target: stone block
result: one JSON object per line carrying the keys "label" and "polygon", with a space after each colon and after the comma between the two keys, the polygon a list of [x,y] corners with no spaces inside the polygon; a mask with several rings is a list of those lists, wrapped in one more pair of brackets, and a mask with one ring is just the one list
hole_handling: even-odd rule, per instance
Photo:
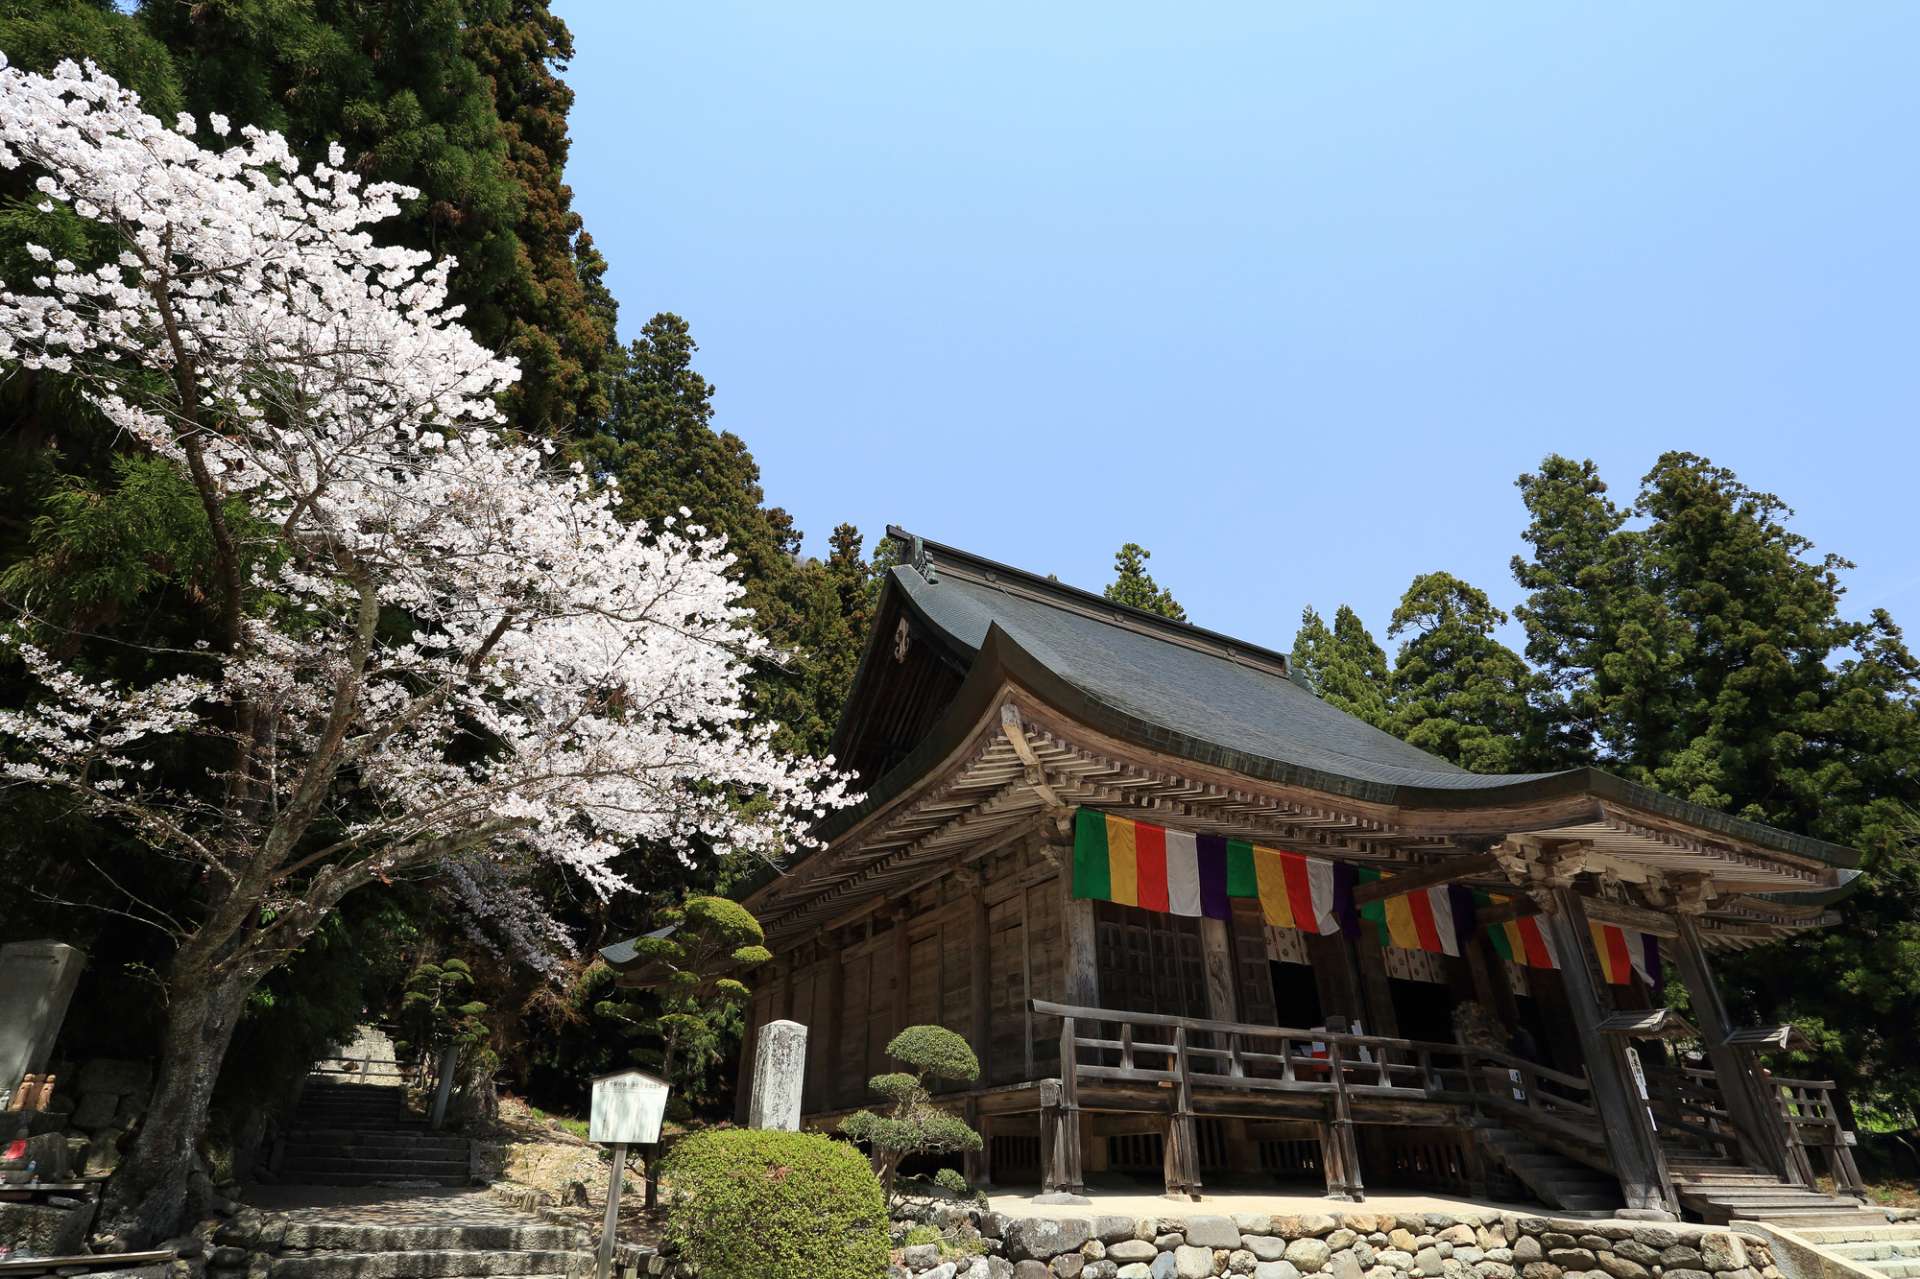
{"label": "stone block", "polygon": [[1542,1260],[1544,1251],[1539,1240],[1531,1235],[1524,1234],[1512,1244],[1513,1261],[1522,1266]]}
{"label": "stone block", "polygon": [[1256,1263],[1253,1279],[1299,1279],[1299,1272],[1293,1264],[1282,1259],[1280,1260],[1263,1260]]}
{"label": "stone block", "polygon": [[1301,1217],[1300,1228],[1303,1235],[1320,1236],[1328,1235],[1338,1225],[1332,1216],[1325,1214],[1308,1214]]}
{"label": "stone block", "polygon": [[1339,1214],[1339,1224],[1361,1235],[1369,1235],[1381,1229],[1378,1214],[1369,1213],[1351,1212]]}
{"label": "stone block", "polygon": [[1521,1272],[1524,1279],[1562,1279],[1563,1272],[1561,1268],[1547,1261],[1534,1261],[1523,1266]]}
{"label": "stone block", "polygon": [[1705,1269],[1718,1272],[1744,1269],[1748,1264],[1746,1250],[1740,1238],[1728,1232],[1710,1232],[1702,1236],[1699,1246]]}
{"label": "stone block", "polygon": [[1582,1248],[1561,1247],[1549,1250],[1546,1259],[1566,1271],[1585,1271],[1593,1269],[1596,1264],[1596,1254],[1590,1250]]}
{"label": "stone block", "polygon": [[1616,1250],[1597,1254],[1598,1268],[1613,1279],[1650,1279],[1650,1272],[1645,1265],[1627,1257]]}
{"label": "stone block", "polygon": [[1411,1254],[1417,1251],[1418,1247],[1416,1236],[1410,1231],[1400,1226],[1388,1232],[1388,1241],[1391,1248]]}
{"label": "stone block", "polygon": [[1131,1239],[1125,1239],[1111,1243],[1107,1247],[1107,1257],[1119,1263],[1142,1262],[1151,1262],[1158,1251],[1151,1242]]}
{"label": "stone block", "polygon": [[152,1069],[147,1062],[127,1059],[95,1058],[84,1064],[75,1083],[75,1089],[81,1095],[98,1092],[120,1095],[144,1093],[152,1086]]}
{"label": "stone block", "polygon": [[1334,1252],[1322,1272],[1329,1279],[1363,1279],[1364,1268],[1351,1250],[1339,1250]]}
{"label": "stone block", "polygon": [[1191,1245],[1182,1245],[1173,1251],[1175,1279],[1208,1279],[1213,1274],[1214,1258],[1213,1249]]}
{"label": "stone block", "polygon": [[1387,1248],[1379,1251],[1376,1258],[1377,1264],[1391,1269],[1397,1272],[1408,1272],[1412,1270],[1415,1258],[1412,1252],[1397,1248]]}
{"label": "stone block", "polygon": [[1252,1252],[1258,1261],[1276,1261],[1284,1258],[1287,1245],[1287,1241],[1277,1236],[1269,1235],[1243,1235],[1243,1245]]}
{"label": "stone block", "polygon": [[1048,1279],[1049,1272],[1046,1263],[1031,1259],[1026,1259],[1017,1263],[1014,1268],[1013,1279]]}
{"label": "stone block", "polygon": [[1541,1245],[1550,1252],[1556,1249],[1569,1248],[1575,1246],[1576,1241],[1573,1235],[1560,1231],[1550,1231],[1541,1233],[1540,1238]]}
{"label": "stone block", "polygon": [[25,1074],[44,1074],[85,960],[84,954],[71,946],[49,940],[10,942],[0,946],[0,1094],[10,1093]]}
{"label": "stone block", "polygon": [[1415,1254],[1413,1272],[1425,1279],[1429,1279],[1442,1273],[1442,1258],[1438,1249],[1433,1247],[1423,1247]]}
{"label": "stone block", "polygon": [[1150,1272],[1152,1279],[1174,1279],[1176,1268],[1176,1260],[1174,1252],[1170,1250],[1158,1253],[1150,1266]]}
{"label": "stone block", "polygon": [[1473,1265],[1474,1273],[1484,1279],[1517,1279],[1517,1273],[1512,1265],[1497,1261],[1485,1260]]}
{"label": "stone block", "polygon": [[1670,1268],[1665,1271],[1666,1279],[1712,1279],[1710,1272],[1689,1268]]}
{"label": "stone block", "polygon": [[1680,1244],[1680,1237],[1674,1230],[1665,1226],[1650,1225],[1637,1225],[1633,1227],[1631,1236],[1633,1240],[1651,1248],[1663,1250]]}
{"label": "stone block", "polygon": [[1155,1236],[1152,1241],[1158,1251],[1171,1252],[1176,1248],[1182,1246],[1187,1242],[1184,1234],[1178,1231],[1170,1231]]}
{"label": "stone block", "polygon": [[1235,1213],[1232,1217],[1235,1226],[1243,1236],[1248,1235],[1266,1236],[1272,1234],[1272,1217],[1268,1214],[1246,1213]]}
{"label": "stone block", "polygon": [[1325,1236],[1326,1241],[1330,1247],[1336,1251],[1349,1248],[1359,1239],[1358,1234],[1350,1229],[1341,1226]]}
{"label": "stone block", "polygon": [[788,1020],[775,1020],[761,1027],[756,1037],[748,1107],[748,1126],[752,1128],[791,1131],[798,1131],[806,1062],[807,1027]]}
{"label": "stone block", "polygon": [[1598,1252],[1610,1250],[1613,1241],[1599,1234],[1588,1233],[1580,1235],[1577,1240],[1577,1246]]}
{"label": "stone block", "polygon": [[1231,1250],[1227,1260],[1226,1271],[1233,1274],[1247,1275],[1252,1273],[1258,1263],[1258,1259],[1249,1251],[1243,1248]]}
{"label": "stone block", "polygon": [[1118,1268],[1117,1264],[1107,1259],[1088,1261],[1082,1272],[1082,1279],[1116,1279]]}
{"label": "stone block", "polygon": [[940,1259],[940,1248],[935,1242],[905,1247],[902,1251],[902,1262],[910,1271],[919,1271],[929,1269],[938,1264]]}
{"label": "stone block", "polygon": [[1226,1216],[1208,1215],[1197,1215],[1188,1218],[1184,1232],[1187,1244],[1196,1247],[1235,1249],[1241,1245],[1241,1232],[1232,1220]]}
{"label": "stone block", "polygon": [[84,1094],[71,1119],[73,1126],[91,1133],[113,1126],[119,1107],[119,1095],[107,1092],[89,1092]]}
{"label": "stone block", "polygon": [[1472,1227],[1462,1224],[1457,1224],[1445,1228],[1439,1232],[1438,1237],[1441,1241],[1451,1243],[1457,1246],[1472,1246],[1476,1241],[1475,1233]]}
{"label": "stone block", "polygon": [[1094,1219],[1093,1233],[1098,1239],[1109,1245],[1124,1241],[1134,1240],[1136,1223],[1134,1218],[1126,1216],[1102,1215]]}
{"label": "stone block", "polygon": [[1331,1250],[1323,1240],[1311,1237],[1301,1237],[1293,1240],[1288,1244],[1284,1258],[1304,1274],[1316,1273],[1324,1267],[1330,1258]]}
{"label": "stone block", "polygon": [[1100,1260],[1106,1257],[1106,1246],[1099,1238],[1092,1238],[1081,1246],[1080,1253],[1088,1261]]}
{"label": "stone block", "polygon": [[1686,1269],[1704,1269],[1704,1257],[1698,1249],[1687,1245],[1677,1243],[1663,1249],[1660,1254],[1660,1264],[1669,1269],[1679,1268]]}
{"label": "stone block", "polygon": [[1149,1266],[1143,1262],[1134,1262],[1121,1265],[1116,1272],[1116,1279],[1152,1279],[1152,1272]]}
{"label": "stone block", "polygon": [[1010,1254],[1016,1261],[1027,1260],[1047,1261],[1062,1253],[1075,1252],[1091,1238],[1091,1226],[1083,1219],[1028,1218],[1013,1221],[1006,1230]]}
{"label": "stone block", "polygon": [[1077,1252],[1067,1252],[1057,1256],[1051,1261],[1050,1270],[1055,1279],[1080,1279],[1086,1263],[1084,1254]]}

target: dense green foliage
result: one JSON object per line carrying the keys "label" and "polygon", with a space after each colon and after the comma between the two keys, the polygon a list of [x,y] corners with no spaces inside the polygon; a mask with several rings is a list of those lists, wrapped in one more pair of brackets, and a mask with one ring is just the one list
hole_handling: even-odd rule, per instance
{"label": "dense green foliage", "polygon": [[1721,976],[1738,1017],[1799,1023],[1819,1048],[1802,1070],[1839,1077],[1866,1110],[1914,1121],[1920,1088],[1920,860],[1914,813],[1920,802],[1920,666],[1884,609],[1857,620],[1842,613],[1845,563],[1787,527],[1792,513],[1778,497],[1746,487],[1731,470],[1689,453],[1660,456],[1631,504],[1616,504],[1593,463],[1552,456],[1517,482],[1529,519],[1512,571],[1524,595],[1512,612],[1525,634],[1524,658],[1497,638],[1508,617],[1484,592],[1443,572],[1418,576],[1395,611],[1388,634],[1402,639],[1391,672],[1366,656],[1376,649],[1361,628],[1343,638],[1309,609],[1294,645],[1296,675],[1330,701],[1475,772],[1527,771],[1596,764],[1629,779],[1713,808],[1861,849],[1865,878],[1841,906],[1843,923],[1726,960]]}
{"label": "dense green foliage", "polygon": [[1152,554],[1137,543],[1127,542],[1115,555],[1115,580],[1105,588],[1104,595],[1109,600],[1182,622],[1188,621],[1185,611],[1168,590],[1159,586],[1147,571],[1145,562]]}
{"label": "dense green foliage", "polygon": [[[625,350],[613,341],[616,309],[563,179],[571,92],[561,79],[572,38],[544,0],[437,0],[371,7],[334,0],[217,0],[116,5],[107,0],[0,0],[0,52],[27,69],[89,57],[130,85],[163,117],[182,110],[278,129],[309,159],[338,139],[357,173],[417,185],[422,193],[381,235],[458,258],[453,288],[479,338],[519,358],[526,375],[506,405],[515,430],[548,435],[622,485],[636,518],[677,513],[729,534],[757,622],[785,650],[755,681],[759,708],[795,749],[822,748],[851,679],[874,595],[858,529],[840,526],[825,564],[799,559],[800,530],[761,494],[757,468],[743,441],[715,430],[711,387],[691,368],[695,345],[683,322],[662,314]],[[500,866],[572,932],[578,951],[550,973],[517,964],[495,926],[420,883],[365,890],[346,903],[347,921],[320,934],[266,981],[238,1033],[235,1057],[261,1069],[223,1074],[219,1105],[278,1104],[287,1080],[365,1017],[396,1012],[406,972],[425,959],[470,965],[475,1023],[484,1023],[507,1081],[566,1108],[583,1102],[585,1077],[645,1052],[664,1009],[656,992],[618,991],[595,950],[665,921],[661,910],[688,895],[724,891],[743,871],[698,847],[629,849],[619,867],[640,891],[604,902],[562,871]],[[17,374],[0,385],[0,594],[33,602],[72,631],[72,653],[104,672],[129,659],[123,636],[188,649],[206,634],[219,587],[209,577],[207,517],[177,475],[104,428],[57,377]],[[0,848],[0,895],[36,933],[74,940],[93,955],[80,1003],[100,1009],[119,1056],[149,1051],[158,1029],[151,979],[168,956],[167,916],[192,917],[195,883],[126,836],[16,794]],[[80,262],[93,255],[85,227],[33,211],[20,174],[0,174],[0,272],[30,272],[22,244],[30,238]],[[684,1096],[712,1099],[741,1025],[736,1001],[711,1008]],[[17,697],[16,671],[0,668],[0,697]],[[89,1043],[86,1019],[74,1020],[74,1045]],[[205,772],[210,761],[183,757],[177,768]]]}
{"label": "dense green foliage", "polygon": [[904,1028],[886,1045],[888,1055],[909,1069],[875,1076],[869,1082],[870,1090],[892,1103],[885,1114],[862,1109],[840,1121],[839,1133],[868,1146],[875,1170],[889,1199],[893,1196],[899,1167],[906,1157],[923,1154],[937,1155],[981,1149],[982,1138],[959,1118],[933,1102],[929,1081],[972,1083],[979,1075],[978,1059],[963,1037],[939,1025],[917,1025]]}
{"label": "dense green foliage", "polygon": [[739,1010],[751,993],[739,976],[771,960],[759,922],[741,905],[718,896],[698,895],[659,913],[665,929],[634,940],[634,949],[654,987],[656,1012],[636,1019],[635,1028],[652,1040],[634,1058],[653,1068],[676,1087],[681,1097],[707,1097],[713,1069],[721,1063],[726,1035],[737,1028]]}
{"label": "dense green foliage", "polygon": [[1328,703],[1375,726],[1388,727],[1391,716],[1389,705],[1389,672],[1386,655],[1351,608],[1343,603],[1336,611],[1334,627],[1330,632],[1316,610],[1306,606],[1292,649],[1290,667],[1294,678]]}
{"label": "dense green foliage", "polygon": [[703,1276],[753,1276],[757,1279],[869,1279],[884,1272],[888,1258],[888,1227],[885,1199],[873,1172],[853,1147],[819,1133],[746,1130],[706,1130],[679,1141],[666,1159],[663,1174],[669,1188],[666,1233]]}

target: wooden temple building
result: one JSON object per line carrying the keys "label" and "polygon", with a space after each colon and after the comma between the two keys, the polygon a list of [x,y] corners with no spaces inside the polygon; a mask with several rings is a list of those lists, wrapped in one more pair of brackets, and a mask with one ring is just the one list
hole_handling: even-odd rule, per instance
{"label": "wooden temple building", "polygon": [[[904,1025],[939,1022],[968,1038],[983,1066],[980,1080],[945,1097],[986,1136],[973,1178],[1071,1197],[1090,1184],[1160,1181],[1168,1194],[1199,1196],[1210,1180],[1313,1177],[1335,1197],[1361,1198],[1370,1182],[1537,1199],[1555,1208],[1782,1219],[1855,1207],[1851,1139],[1830,1084],[1770,1075],[1767,1054],[1789,1046],[1793,1029],[1732,1024],[1712,977],[1715,957],[1834,923],[1857,853],[1667,797],[1594,769],[1501,777],[1468,773],[1326,704],[1292,679],[1284,656],[891,529],[905,561],[890,572],[833,750],[861,779],[865,801],[826,823],[825,842],[747,896],[777,959],[756,981],[752,1025],[786,1017],[810,1027],[805,1122],[822,1128],[869,1102],[867,1078],[890,1068],[882,1049]],[[1840,1197],[1813,1189],[1817,1172],[1833,1175]],[[1666,1006],[1673,988],[1689,996],[1685,1018]]]}

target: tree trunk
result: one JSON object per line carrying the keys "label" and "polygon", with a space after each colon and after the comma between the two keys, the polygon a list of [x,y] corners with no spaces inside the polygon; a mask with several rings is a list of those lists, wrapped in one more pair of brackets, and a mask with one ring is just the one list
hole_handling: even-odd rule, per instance
{"label": "tree trunk", "polygon": [[256,966],[232,960],[216,967],[205,962],[189,942],[172,964],[167,985],[167,1014],[155,1089],[133,1145],[110,1184],[100,1221],[100,1232],[117,1236],[129,1248],[140,1248],[178,1232],[189,1206],[190,1174],[195,1145],[205,1131],[214,1087],[238,1020],[260,973]]}

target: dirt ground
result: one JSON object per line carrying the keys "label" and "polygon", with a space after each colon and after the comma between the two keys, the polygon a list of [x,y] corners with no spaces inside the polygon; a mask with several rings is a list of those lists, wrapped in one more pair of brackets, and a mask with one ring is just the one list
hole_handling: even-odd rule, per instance
{"label": "dirt ground", "polygon": [[[557,1122],[537,1114],[516,1097],[502,1097],[499,1121],[488,1130],[474,1134],[486,1172],[496,1181],[541,1191],[549,1210],[596,1233],[604,1222],[611,1167],[607,1149],[565,1130]],[[644,1210],[645,1183],[640,1173],[640,1160],[635,1154],[622,1180],[619,1235],[623,1243],[658,1244],[661,1228],[659,1214]]]}

